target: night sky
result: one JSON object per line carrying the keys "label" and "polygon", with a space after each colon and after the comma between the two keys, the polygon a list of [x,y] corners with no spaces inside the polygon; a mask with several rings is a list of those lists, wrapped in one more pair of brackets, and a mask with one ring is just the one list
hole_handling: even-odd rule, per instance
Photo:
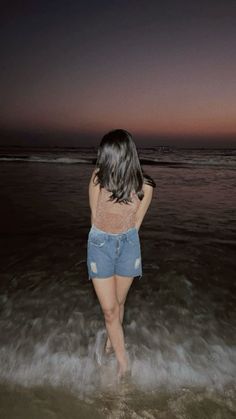
{"label": "night sky", "polygon": [[[65,1],[7,2],[1,8],[1,52],[0,85],[1,129],[63,133],[64,140],[60,140],[60,145],[70,145],[69,138],[73,134],[73,145],[95,144],[106,131],[116,128],[124,128],[130,131],[141,145],[155,145],[160,139],[180,145],[236,146],[236,0],[164,1]],[[47,141],[50,146],[50,134]]]}

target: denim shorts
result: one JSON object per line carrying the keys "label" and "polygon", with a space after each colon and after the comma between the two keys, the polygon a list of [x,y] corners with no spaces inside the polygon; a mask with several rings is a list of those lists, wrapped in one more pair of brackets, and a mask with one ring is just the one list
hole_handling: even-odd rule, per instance
{"label": "denim shorts", "polygon": [[106,232],[99,229],[92,225],[88,235],[87,250],[87,264],[89,276],[89,279],[96,278],[104,278],[112,276],[116,274],[121,276],[134,277],[138,276],[142,278],[142,270],[141,251],[139,235],[137,228],[131,228],[124,232],[115,234]]}

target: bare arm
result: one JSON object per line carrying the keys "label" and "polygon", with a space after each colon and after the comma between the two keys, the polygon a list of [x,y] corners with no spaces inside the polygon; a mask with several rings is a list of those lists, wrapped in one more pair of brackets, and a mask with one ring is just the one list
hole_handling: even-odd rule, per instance
{"label": "bare arm", "polygon": [[139,229],[142,223],[144,217],[147,211],[152,199],[153,191],[153,187],[149,185],[145,184],[143,186],[144,196],[140,204],[136,214],[136,219],[135,226],[138,230]]}
{"label": "bare arm", "polygon": [[94,169],[89,184],[89,203],[91,211],[91,224],[93,224],[95,217],[97,204],[99,192],[100,190],[100,186],[99,184],[95,185],[94,182],[94,180],[96,176],[97,169]]}

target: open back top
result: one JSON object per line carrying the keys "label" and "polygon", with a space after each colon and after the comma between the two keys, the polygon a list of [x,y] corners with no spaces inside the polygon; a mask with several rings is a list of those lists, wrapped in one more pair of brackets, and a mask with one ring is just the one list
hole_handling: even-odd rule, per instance
{"label": "open back top", "polygon": [[106,232],[115,234],[124,232],[131,228],[135,227],[135,218],[136,212],[141,202],[135,192],[133,192],[131,198],[133,201],[127,204],[123,203],[118,203],[114,201],[109,201],[110,194],[112,193],[104,188],[101,188],[99,193],[94,223],[92,224],[97,228]]}

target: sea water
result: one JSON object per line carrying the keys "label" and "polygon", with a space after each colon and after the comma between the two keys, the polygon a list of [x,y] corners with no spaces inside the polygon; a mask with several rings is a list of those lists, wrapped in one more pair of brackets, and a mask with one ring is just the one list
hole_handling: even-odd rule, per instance
{"label": "sea water", "polygon": [[131,377],[125,384],[116,383],[116,358],[103,356],[103,347],[106,335],[102,313],[86,269],[86,248],[90,219],[88,199],[88,184],[95,156],[94,149],[50,149],[5,149],[0,152],[0,187],[1,217],[0,242],[1,247],[0,322],[0,418],[7,418],[167,418],[234,418],[236,414],[235,396],[236,392],[235,288],[236,200],[235,196],[236,176],[236,150],[160,150],[156,148],[139,150],[143,169],[153,177],[157,184],[150,207],[140,230],[143,265],[143,276],[141,280],[135,279],[129,292],[125,308],[124,327],[126,346],[131,366]]}

